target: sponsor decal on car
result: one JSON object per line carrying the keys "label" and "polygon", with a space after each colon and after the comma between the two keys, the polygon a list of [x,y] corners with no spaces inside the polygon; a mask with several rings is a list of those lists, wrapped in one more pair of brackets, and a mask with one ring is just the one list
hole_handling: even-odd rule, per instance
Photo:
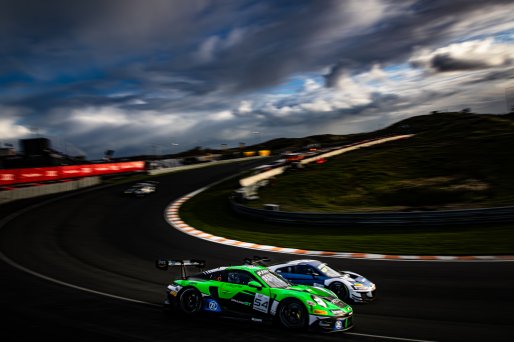
{"label": "sponsor decal on car", "polygon": [[219,304],[213,299],[208,298],[204,300],[203,310],[204,309],[205,311],[216,312],[221,312],[221,309]]}
{"label": "sponsor decal on car", "polygon": [[261,312],[266,313],[268,312],[270,297],[263,294],[257,293],[256,294],[254,299],[253,308],[253,309]]}
{"label": "sponsor decal on car", "polygon": [[244,305],[249,306],[252,304],[248,302],[239,301],[241,300],[231,299],[232,302],[236,302],[235,303]]}
{"label": "sponsor decal on car", "polygon": [[213,269],[202,272],[205,274],[208,274],[216,272],[225,270],[227,268],[225,267],[220,267]]}

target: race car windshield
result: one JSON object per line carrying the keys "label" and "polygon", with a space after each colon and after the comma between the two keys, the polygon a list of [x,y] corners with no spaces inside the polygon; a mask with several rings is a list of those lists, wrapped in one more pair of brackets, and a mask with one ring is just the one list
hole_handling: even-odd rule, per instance
{"label": "race car windshield", "polygon": [[267,270],[262,270],[264,271],[259,271],[258,274],[261,278],[269,287],[274,288],[285,288],[292,285],[292,284],[279,275],[274,273]]}
{"label": "race car windshield", "polygon": [[319,270],[327,276],[330,277],[340,277],[341,275],[340,273],[336,271],[331,268],[326,264],[322,264],[318,266]]}

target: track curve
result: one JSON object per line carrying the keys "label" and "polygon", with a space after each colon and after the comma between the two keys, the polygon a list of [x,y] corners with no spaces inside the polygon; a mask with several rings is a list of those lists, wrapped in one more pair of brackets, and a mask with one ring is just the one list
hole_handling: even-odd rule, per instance
{"label": "track curve", "polygon": [[307,250],[259,244],[252,242],[235,240],[211,234],[190,226],[181,219],[179,210],[182,204],[209,188],[207,187],[195,191],[182,197],[171,203],[166,209],[165,215],[168,222],[173,228],[197,238],[227,245],[242,247],[265,253],[271,252],[291,254],[309,258],[324,257],[350,259],[362,259],[392,261],[414,261],[469,262],[514,262],[514,255],[481,255],[475,256],[471,255],[457,256],[441,255],[443,256],[431,255],[393,255],[370,253],[334,252],[330,251]]}
{"label": "track curve", "polygon": [[[34,208],[5,223],[0,231],[0,248],[4,262],[0,263],[2,278],[2,304],[9,314],[4,321],[6,330],[2,335],[13,341],[35,336],[62,340],[87,341],[108,339],[112,341],[211,340],[260,341],[313,339],[313,334],[291,334],[276,328],[247,323],[201,319],[193,321],[180,317],[165,315],[160,308],[164,287],[170,280],[170,275],[154,269],[154,259],[162,257],[206,259],[209,267],[239,262],[254,251],[217,244],[192,237],[170,228],[164,218],[164,210],[171,200],[242,170],[246,164],[232,164],[161,176],[157,194],[143,198],[127,198],[120,195],[123,185],[86,192]],[[509,340],[514,334],[512,307],[514,303],[514,263],[435,263],[431,262],[387,263],[368,260],[343,260],[329,259],[330,263],[340,269],[349,269],[365,275],[377,283],[379,299],[371,305],[356,305],[355,329],[344,337],[347,341],[384,340],[434,340],[438,341]],[[267,253],[275,261],[291,260],[295,256]],[[334,340],[342,337],[338,335],[314,336],[319,340]],[[119,298],[126,298],[143,303],[126,301]]]}

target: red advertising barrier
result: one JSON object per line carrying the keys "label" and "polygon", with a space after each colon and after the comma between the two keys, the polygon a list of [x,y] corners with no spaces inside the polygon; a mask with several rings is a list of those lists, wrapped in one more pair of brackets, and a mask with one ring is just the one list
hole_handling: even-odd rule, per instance
{"label": "red advertising barrier", "polygon": [[8,185],[15,184],[16,182],[16,174],[15,170],[7,170],[3,169],[5,170],[0,170],[0,185]]}
{"label": "red advertising barrier", "polygon": [[57,167],[47,167],[43,168],[33,168],[17,169],[13,170],[16,174],[16,183],[28,183],[49,181],[56,180],[60,179],[60,173]]}
{"label": "red advertising barrier", "polygon": [[143,171],[146,164],[142,161],[135,161],[133,162],[128,162],[76,165],[50,167],[15,169],[0,169],[0,186],[27,183],[35,183],[65,179],[79,178],[91,176],[97,176],[109,174]]}

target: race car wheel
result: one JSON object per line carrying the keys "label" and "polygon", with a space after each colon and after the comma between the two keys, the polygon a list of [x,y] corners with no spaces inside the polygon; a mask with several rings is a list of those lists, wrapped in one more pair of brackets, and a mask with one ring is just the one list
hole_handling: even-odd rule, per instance
{"label": "race car wheel", "polygon": [[186,288],[179,293],[178,306],[179,310],[186,314],[195,314],[200,312],[202,304],[202,297],[199,291],[194,288]]}
{"label": "race car wheel", "polygon": [[348,301],[349,299],[349,292],[347,288],[343,283],[339,282],[335,282],[331,284],[330,283],[329,289],[335,293],[338,297],[340,299],[344,301]]}
{"label": "race car wheel", "polygon": [[308,314],[306,309],[304,305],[299,301],[295,299],[286,299],[280,306],[278,310],[278,315],[280,322],[285,328],[298,330],[307,327]]}

